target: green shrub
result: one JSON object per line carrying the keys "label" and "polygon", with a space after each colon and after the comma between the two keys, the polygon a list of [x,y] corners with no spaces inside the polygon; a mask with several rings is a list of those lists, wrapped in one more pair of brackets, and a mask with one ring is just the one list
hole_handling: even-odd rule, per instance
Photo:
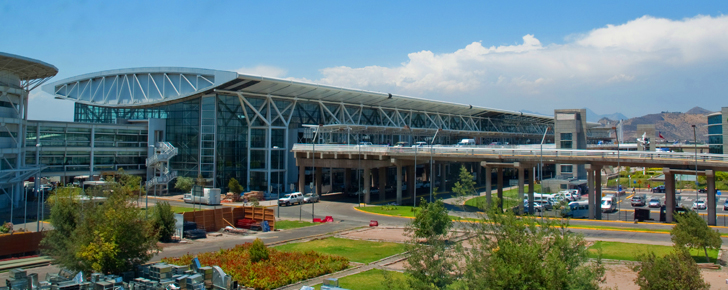
{"label": "green shrub", "polygon": [[170,242],[175,231],[175,220],[174,213],[169,203],[165,202],[158,202],[154,209],[154,229],[158,232],[159,240],[163,242]]}
{"label": "green shrub", "polygon": [[268,248],[264,245],[263,241],[258,238],[256,238],[249,249],[250,259],[253,263],[258,263],[256,262],[267,260],[269,257],[269,252]]}

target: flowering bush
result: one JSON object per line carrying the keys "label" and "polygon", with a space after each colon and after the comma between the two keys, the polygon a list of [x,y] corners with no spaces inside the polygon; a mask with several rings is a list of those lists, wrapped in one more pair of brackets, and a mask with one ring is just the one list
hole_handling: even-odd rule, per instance
{"label": "flowering bush", "polygon": [[[282,252],[273,248],[269,248],[269,258],[255,263],[251,263],[250,250],[252,243],[247,243],[242,245],[238,245],[233,248],[214,252],[203,253],[196,256],[204,267],[216,265],[220,267],[235,280],[248,287],[253,287],[257,289],[273,289],[303,280],[346,269],[350,262],[344,257],[321,254],[313,251],[305,252]],[[163,258],[163,262],[180,265],[189,265],[195,256],[188,254],[177,258]]]}

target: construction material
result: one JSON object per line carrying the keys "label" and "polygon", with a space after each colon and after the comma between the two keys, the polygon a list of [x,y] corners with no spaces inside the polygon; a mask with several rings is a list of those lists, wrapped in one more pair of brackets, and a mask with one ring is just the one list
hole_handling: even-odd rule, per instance
{"label": "construction material", "polygon": [[29,254],[38,252],[40,242],[43,238],[45,232],[16,232],[12,234],[0,234],[0,253],[0,257],[25,254]]}
{"label": "construction material", "polygon": [[235,222],[236,227],[243,228],[236,223],[241,219],[248,219],[257,222],[268,221],[271,230],[275,230],[275,212],[273,208],[255,207],[225,207],[221,208],[189,212],[184,212],[183,217],[184,221],[197,223],[197,228],[204,229],[208,232],[214,232],[224,228],[230,226],[230,222]]}

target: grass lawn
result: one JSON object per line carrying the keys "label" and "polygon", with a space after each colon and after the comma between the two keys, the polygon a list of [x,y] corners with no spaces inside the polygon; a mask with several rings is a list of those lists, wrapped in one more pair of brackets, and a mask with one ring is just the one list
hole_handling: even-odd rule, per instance
{"label": "grass lawn", "polygon": [[418,209],[414,211],[412,210],[412,206],[369,206],[365,207],[357,207],[357,209],[368,212],[373,213],[405,217],[414,217],[415,213]]}
{"label": "grass lawn", "polygon": [[[395,283],[405,283],[405,275],[402,273],[394,271],[388,271],[377,269],[372,269],[367,271],[353,275],[340,278],[339,281],[339,287],[342,288],[355,290],[386,289],[384,282],[385,279],[384,272],[388,273],[388,278],[395,281]],[[321,289],[321,284],[314,286],[315,289]]]}
{"label": "grass lawn", "polygon": [[[646,254],[650,251],[654,252],[657,256],[663,256],[669,253],[673,250],[673,246],[667,246],[653,245],[629,243],[597,241],[588,249],[591,258],[595,258],[599,248],[602,248],[602,257],[606,259],[637,261],[640,254]],[[691,249],[690,252],[693,258],[696,262],[701,263],[706,262],[703,250]],[[718,251],[716,250],[708,250],[711,261],[715,262],[717,257]]]}
{"label": "grass lawn", "polygon": [[291,243],[274,247],[278,250],[283,251],[313,251],[326,254],[342,256],[353,262],[365,263],[369,263],[406,251],[403,244],[387,242],[376,242],[338,238],[331,237],[329,238],[299,243]]}
{"label": "grass lawn", "polygon": [[[504,190],[503,194],[504,202],[504,207],[510,207],[506,205],[511,204],[511,201],[518,202],[514,200],[518,197],[518,188],[514,188],[509,190]],[[484,204],[486,200],[486,196],[480,196],[467,200],[464,204],[468,206],[480,208],[482,204]],[[534,187],[534,192],[541,192],[542,189],[540,184],[536,184]],[[528,185],[524,185],[524,196],[527,196],[528,192]],[[497,196],[497,190],[492,190],[491,192],[493,197]],[[515,206],[516,202],[513,206]]]}
{"label": "grass lawn", "polygon": [[275,228],[283,230],[290,229],[305,227],[310,226],[317,225],[317,223],[310,222],[304,221],[299,221],[281,220],[277,220],[275,223]]}
{"label": "grass lawn", "polygon": [[[175,206],[171,206],[172,211],[177,214],[188,212],[191,212],[195,210],[194,208],[188,207]],[[198,208],[197,210],[199,210]]]}

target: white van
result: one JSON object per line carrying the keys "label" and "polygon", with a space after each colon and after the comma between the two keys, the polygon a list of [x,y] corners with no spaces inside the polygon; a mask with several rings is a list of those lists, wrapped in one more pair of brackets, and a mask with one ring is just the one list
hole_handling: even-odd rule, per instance
{"label": "white van", "polygon": [[560,192],[555,195],[557,196],[561,196],[563,200],[564,199],[571,201],[577,201],[577,195],[576,195],[569,191],[560,191]]}
{"label": "white van", "polygon": [[607,195],[601,199],[601,208],[602,212],[612,212],[616,211],[617,207],[617,200],[616,196],[612,195]]}
{"label": "white van", "polygon": [[456,144],[456,146],[460,147],[471,146],[475,146],[476,144],[475,139],[462,139],[461,141]]}
{"label": "white van", "polygon": [[192,192],[190,193],[184,194],[183,199],[184,203],[191,203],[211,205],[217,205],[221,204],[221,190],[218,188],[204,188],[202,196],[195,196]]}
{"label": "white van", "polygon": [[562,216],[566,217],[577,218],[588,218],[589,214],[589,206],[588,201],[580,201],[578,202],[572,202],[567,206],[569,206],[567,211],[566,207],[562,212]]}

